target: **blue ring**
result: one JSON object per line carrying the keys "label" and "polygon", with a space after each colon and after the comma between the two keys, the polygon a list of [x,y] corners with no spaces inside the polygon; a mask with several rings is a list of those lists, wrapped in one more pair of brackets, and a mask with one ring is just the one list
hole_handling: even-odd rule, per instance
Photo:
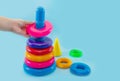
{"label": "blue ring", "polygon": [[46,68],[40,69],[31,68],[29,67],[25,64],[24,63],[23,67],[26,73],[27,72],[29,74],[36,76],[42,76],[47,75],[55,71],[56,67],[56,63],[54,63],[54,64]]}
{"label": "blue ring", "polygon": [[89,75],[91,71],[91,70],[89,66],[83,63],[73,63],[70,68],[70,72],[76,75],[83,76]]}
{"label": "blue ring", "polygon": [[47,48],[53,45],[51,44],[53,43],[51,38],[47,37],[44,37],[40,39],[41,38],[36,38],[30,37],[28,40],[27,45],[31,47],[32,48],[39,48],[37,49]]}

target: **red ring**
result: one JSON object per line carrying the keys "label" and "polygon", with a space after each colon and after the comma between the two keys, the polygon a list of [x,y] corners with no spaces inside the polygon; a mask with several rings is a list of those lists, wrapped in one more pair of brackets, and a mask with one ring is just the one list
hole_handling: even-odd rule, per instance
{"label": "red ring", "polygon": [[35,49],[28,46],[26,48],[27,52],[28,52],[35,55],[42,55],[47,54],[53,51],[53,46],[47,47],[49,48],[41,49]]}

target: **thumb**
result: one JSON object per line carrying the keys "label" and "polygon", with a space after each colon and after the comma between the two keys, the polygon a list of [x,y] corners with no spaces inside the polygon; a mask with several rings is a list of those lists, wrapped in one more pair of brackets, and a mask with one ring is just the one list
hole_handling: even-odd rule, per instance
{"label": "thumb", "polygon": [[26,24],[32,24],[33,22],[20,19],[15,20],[17,21],[19,27],[25,27]]}

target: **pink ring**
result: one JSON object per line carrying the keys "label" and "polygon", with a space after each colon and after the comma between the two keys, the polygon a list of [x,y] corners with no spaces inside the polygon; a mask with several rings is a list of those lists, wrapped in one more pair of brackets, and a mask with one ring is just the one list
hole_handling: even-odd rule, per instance
{"label": "pink ring", "polygon": [[26,58],[25,59],[25,64],[32,68],[45,68],[51,66],[55,61],[54,56],[53,58],[45,62],[35,62],[31,61]]}
{"label": "pink ring", "polygon": [[37,38],[38,37],[42,37],[48,35],[50,32],[51,34],[52,29],[53,29],[52,25],[49,21],[45,21],[45,25],[44,28],[38,29],[36,29],[36,24],[34,23],[26,25],[26,31],[29,35]]}

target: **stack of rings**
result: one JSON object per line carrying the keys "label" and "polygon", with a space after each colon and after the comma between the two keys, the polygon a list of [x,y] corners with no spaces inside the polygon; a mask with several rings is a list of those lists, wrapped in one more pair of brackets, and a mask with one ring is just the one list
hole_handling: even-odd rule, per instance
{"label": "stack of rings", "polygon": [[25,71],[30,74],[33,75],[37,76],[41,76],[49,74],[53,72],[56,68],[55,58],[54,58],[52,42],[51,38],[47,37],[44,36],[47,36],[50,32],[51,34],[52,28],[52,26],[50,22],[46,21],[45,20],[45,24],[44,27],[40,29],[36,29],[36,25],[35,23],[26,25],[27,30],[26,28],[27,33],[31,36],[29,39],[28,38],[26,49],[26,53],[25,62],[23,66]]}

